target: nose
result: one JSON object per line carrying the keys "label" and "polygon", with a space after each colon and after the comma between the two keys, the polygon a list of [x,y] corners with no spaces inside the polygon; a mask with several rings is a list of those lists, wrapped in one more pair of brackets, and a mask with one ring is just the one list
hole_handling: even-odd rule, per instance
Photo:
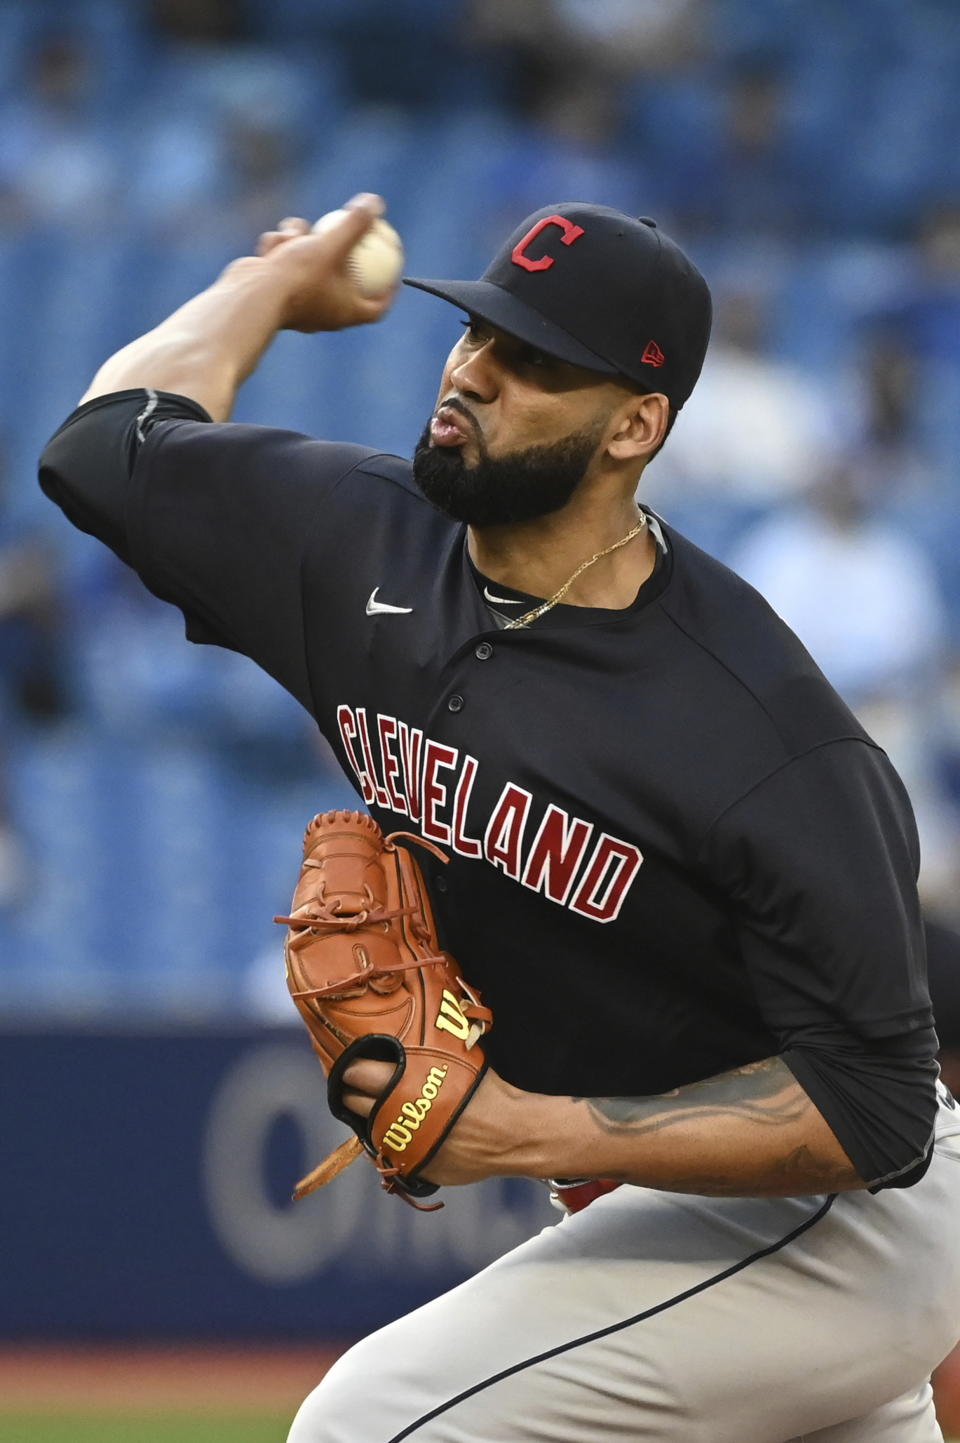
{"label": "nose", "polygon": [[462,395],[483,402],[493,401],[499,389],[499,369],[493,353],[493,339],[480,346],[467,349],[460,343],[453,353],[449,381]]}

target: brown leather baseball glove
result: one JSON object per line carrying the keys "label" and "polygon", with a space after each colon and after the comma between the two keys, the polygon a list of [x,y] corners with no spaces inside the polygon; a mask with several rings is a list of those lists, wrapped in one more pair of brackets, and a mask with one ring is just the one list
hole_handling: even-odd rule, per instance
{"label": "brown leather baseball glove", "polygon": [[[328,1102],[332,1113],[356,1133],[298,1184],[293,1197],[301,1197],[330,1181],[364,1149],[380,1171],[383,1187],[411,1202],[437,1190],[420,1176],[467,1105],[487,1066],[478,1040],[491,1025],[492,1015],[462,976],[454,959],[439,948],[430,902],[418,863],[400,840],[423,846],[446,863],[445,853],[419,836],[397,832],[385,838],[373,818],[361,812],[333,811],[315,816],[304,836],[304,859],[289,916],[274,919],[288,926],[285,951],[288,988],[308,1028],[328,1081]],[[393,1079],[366,1120],[344,1107],[342,1078],[345,1068],[358,1057],[393,1062]]]}

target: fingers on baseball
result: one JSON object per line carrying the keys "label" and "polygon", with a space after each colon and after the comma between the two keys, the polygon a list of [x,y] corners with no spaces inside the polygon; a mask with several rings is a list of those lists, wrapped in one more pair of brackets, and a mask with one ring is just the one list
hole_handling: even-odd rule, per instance
{"label": "fingers on baseball", "polygon": [[363,193],[354,197],[341,208],[320,218],[313,228],[314,233],[323,236],[330,256],[335,262],[345,261],[352,249],[385,210],[385,204],[380,196]]}
{"label": "fingers on baseball", "polygon": [[366,210],[374,219],[384,215],[386,211],[386,203],[381,195],[374,193],[360,192],[345,203],[344,209],[351,210],[357,209]]}
{"label": "fingers on baseball", "polygon": [[276,229],[261,234],[256,245],[256,254],[261,257],[268,255],[279,246],[296,237],[309,234],[311,228],[309,222],[305,219],[297,217],[288,217],[280,221]]}
{"label": "fingers on baseball", "polygon": [[267,256],[283,244],[293,238],[295,233],[279,231],[264,232],[258,239],[256,247],[256,254],[261,257]]}
{"label": "fingers on baseball", "polygon": [[359,297],[361,314],[357,322],[359,324],[373,323],[381,319],[391,304],[398,289],[398,284],[376,297]]}

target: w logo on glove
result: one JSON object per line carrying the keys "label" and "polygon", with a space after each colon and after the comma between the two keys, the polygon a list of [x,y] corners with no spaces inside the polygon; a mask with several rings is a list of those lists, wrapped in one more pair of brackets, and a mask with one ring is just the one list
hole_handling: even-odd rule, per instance
{"label": "w logo on glove", "polygon": [[454,994],[444,988],[440,1009],[435,1021],[435,1026],[440,1030],[448,1032],[466,1042],[469,1048],[473,1043],[468,1042],[472,1024],[468,1019]]}

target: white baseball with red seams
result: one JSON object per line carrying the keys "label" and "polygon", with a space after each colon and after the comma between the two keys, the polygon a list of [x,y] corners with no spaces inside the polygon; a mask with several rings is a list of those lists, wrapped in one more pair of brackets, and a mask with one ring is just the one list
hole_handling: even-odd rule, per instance
{"label": "white baseball with red seams", "polygon": [[[347,258],[347,269],[357,287],[363,295],[370,297],[383,295],[397,283],[402,272],[405,256],[402,242],[396,229],[382,218],[377,218],[352,249]],[[313,226],[313,232],[319,234],[341,221],[345,212],[341,209],[323,215]]]}

